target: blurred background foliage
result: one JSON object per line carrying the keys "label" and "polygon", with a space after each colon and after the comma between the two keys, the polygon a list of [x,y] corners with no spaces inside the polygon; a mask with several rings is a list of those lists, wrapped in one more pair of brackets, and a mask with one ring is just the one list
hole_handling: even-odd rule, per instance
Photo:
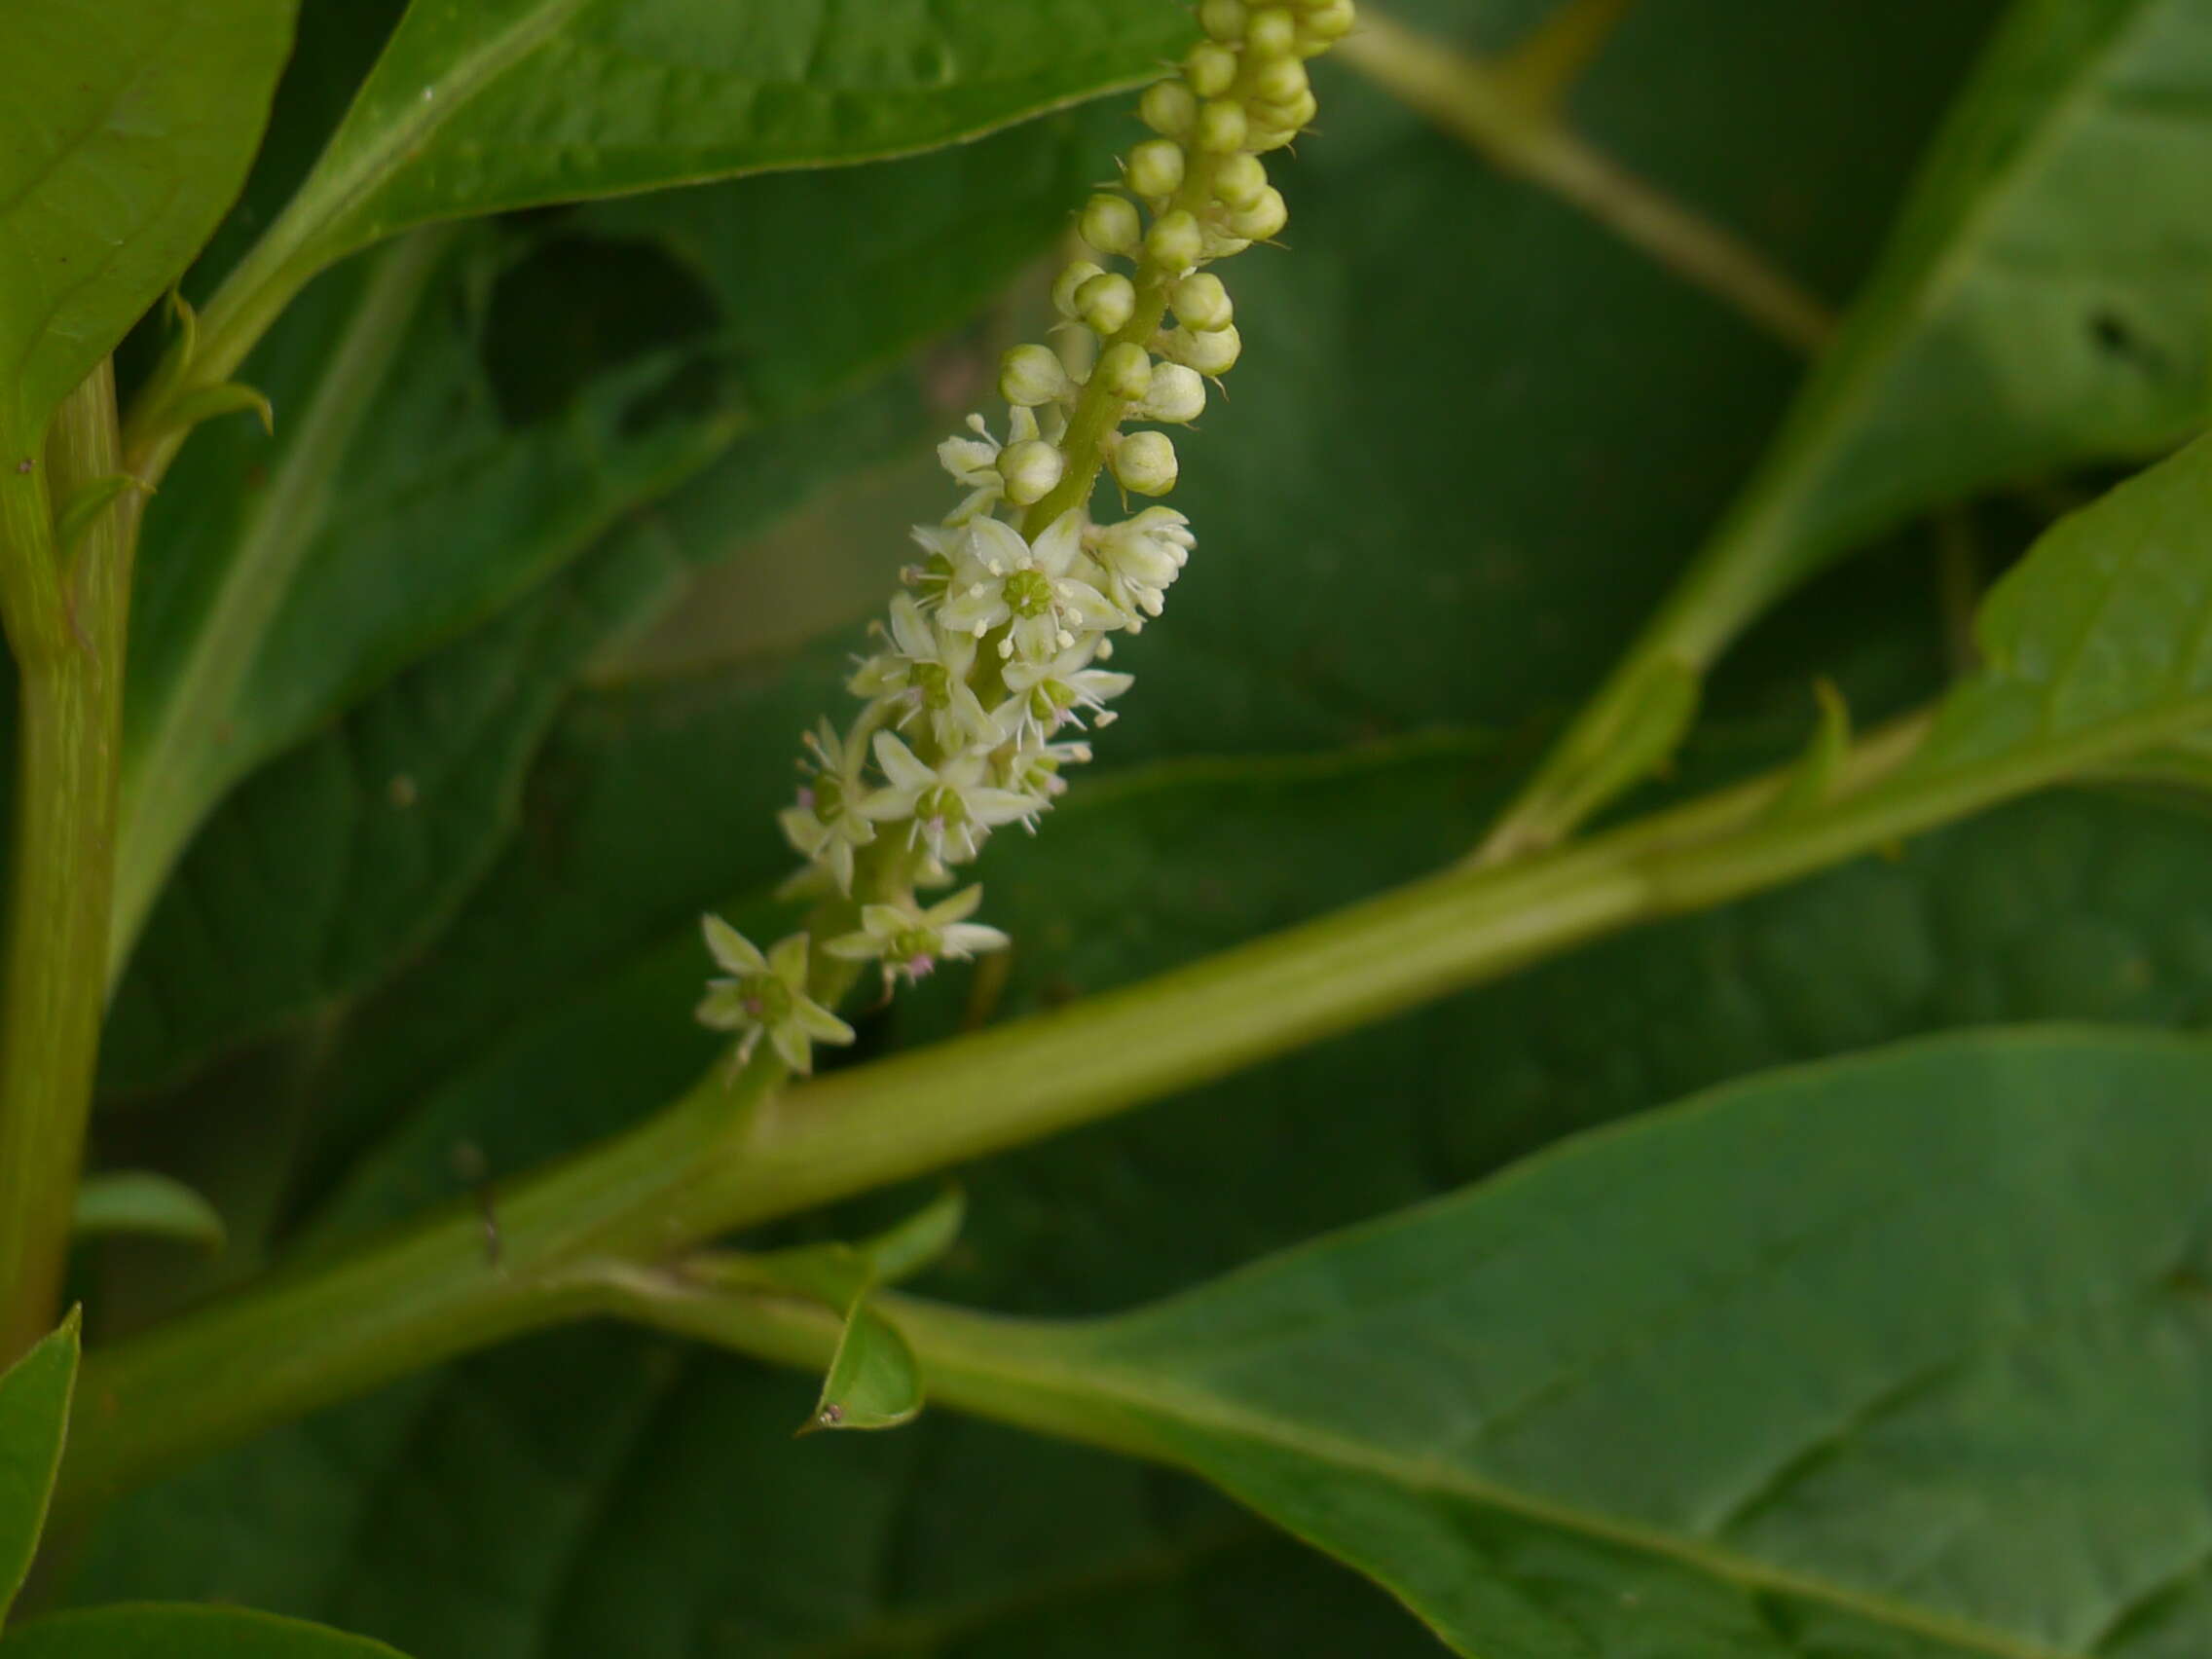
{"label": "blurred background foliage", "polygon": [[[158,687],[286,446],[381,260],[429,258],[399,364],[357,419],[243,707],[196,788],[215,802],[149,917],[109,1025],[96,1161],[169,1169],[214,1197],[233,1226],[221,1257],[115,1242],[95,1267],[111,1336],[307,1248],[454,1198],[639,1119],[714,1058],[691,1019],[700,909],[773,930],[792,757],[907,554],[903,528],[946,500],[929,450],[989,388],[997,351],[1037,322],[1048,258],[1128,129],[1113,97],[922,157],[515,214],[347,264],[316,283],[248,365],[280,415],[276,444],[242,421],[209,428],[185,454],[148,523],[132,680]],[[1184,450],[1181,506],[1200,537],[1170,619],[1126,649],[1139,683],[1047,835],[995,841],[979,871],[1017,946],[1004,972],[953,972],[862,1021],[864,1056],[1115,985],[1429,870],[1462,851],[1668,587],[1759,455],[1805,368],[1799,354],[1553,195],[1500,171],[1341,65],[1325,66],[1322,130],[1284,170],[1293,246],[1237,263],[1244,363]],[[791,1439],[811,1384],[653,1336],[593,1327],[530,1339],[270,1435],[129,1499],[81,1544],[68,1595],[235,1599],[378,1636],[422,1658],[1423,1653],[1436,1642],[1381,1594],[1179,1477],[938,1414],[896,1435]],[[2112,788],[2034,799],[1774,895],[1643,932],[967,1174],[972,1223],[925,1289],[990,1307],[1057,1314],[1114,1309],[1467,1181],[1562,1135],[1761,1068],[1966,1023],[2073,1017],[2196,1028],[2212,1011],[2212,830],[2169,802]],[[1841,308],[1870,267],[1921,151],[1999,9],[1992,0],[1644,0],[1570,92],[1585,136]],[[1934,695],[1956,666],[1962,604],[2083,480],[2063,478],[1909,525],[1786,604],[1721,671],[1677,784],[1734,777],[1800,746],[1825,674],[1866,722]],[[255,182],[187,288],[203,291],[298,179],[397,8],[312,4]],[[1524,39],[1550,0],[1398,0],[1401,20],[1479,52]],[[807,1231],[876,1220],[912,1202],[898,1193]]]}

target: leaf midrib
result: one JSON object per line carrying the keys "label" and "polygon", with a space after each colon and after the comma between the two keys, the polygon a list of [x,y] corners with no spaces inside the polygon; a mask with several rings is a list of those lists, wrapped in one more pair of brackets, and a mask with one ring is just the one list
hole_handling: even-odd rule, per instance
{"label": "leaf midrib", "polygon": [[[982,1374],[1017,1388],[1157,1415],[1180,1429],[1207,1432],[1384,1482],[1409,1491],[1455,1498],[1587,1539],[1669,1561],[1749,1591],[1770,1592],[1837,1608],[1881,1626],[1940,1641],[1988,1659],[2081,1659],[2077,1653],[2015,1639],[1983,1626],[1769,1565],[1716,1545],[1518,1490],[1432,1459],[1403,1456],[1198,1390],[1158,1382],[1109,1364],[1074,1365],[1036,1357],[980,1360],[970,1350],[951,1363],[972,1375]],[[923,1328],[900,1320],[928,1366],[934,1357]]]}

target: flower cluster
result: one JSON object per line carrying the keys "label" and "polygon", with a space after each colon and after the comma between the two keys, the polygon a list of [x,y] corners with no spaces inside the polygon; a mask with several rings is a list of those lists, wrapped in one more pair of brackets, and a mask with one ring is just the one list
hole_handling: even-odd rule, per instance
{"label": "flower cluster", "polygon": [[[1194,422],[1241,350],[1232,301],[1211,264],[1281,232],[1287,211],[1261,157],[1292,141],[1315,114],[1305,63],[1352,27],[1353,0],[1199,0],[1203,40],[1142,95],[1140,114],[1153,134],[1127,153],[1118,189],[1100,190],[1079,212],[1077,230],[1093,256],[1073,261],[1052,285],[1062,345],[1020,344],[1004,355],[998,386],[1010,408],[1002,440],[978,414],[938,455],[964,497],[941,523],[913,530],[920,552],[848,684],[863,706],[842,734],[825,720],[806,739],[805,783],[779,825],[808,865],[794,886],[834,903],[861,925],[823,943],[831,958],[878,964],[886,984],[1007,943],[1004,933],[969,921],[982,895],[977,886],[929,907],[915,897],[975,857],[992,830],[1017,822],[1032,830],[1065,788],[1063,769],[1091,758],[1080,733],[1108,724],[1132,677],[1111,668],[1116,634],[1135,634],[1160,613],[1195,544],[1184,514],[1156,504],[1110,523],[1088,510],[1100,471],[1110,473],[1124,499],[1167,495],[1179,473],[1170,427]],[[796,983],[786,998],[712,994],[701,1017],[756,1038],[762,1032],[801,1071],[809,1041],[840,1041]],[[736,957],[709,921],[725,968]]]}

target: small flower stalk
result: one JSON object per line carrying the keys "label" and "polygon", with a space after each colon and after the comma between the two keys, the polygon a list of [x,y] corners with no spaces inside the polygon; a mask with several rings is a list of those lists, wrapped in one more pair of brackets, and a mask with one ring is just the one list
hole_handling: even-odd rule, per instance
{"label": "small flower stalk", "polygon": [[[1185,515],[1154,501],[1174,490],[1181,470],[1171,428],[1195,422],[1242,350],[1232,297],[1212,266],[1282,232],[1288,213],[1263,160],[1304,131],[1316,111],[1305,64],[1352,28],[1353,0],[1199,0],[1202,41],[1141,97],[1140,115],[1153,133],[1124,157],[1119,187],[1095,193],[1075,218],[1090,256],[1072,261],[1052,286],[1062,333],[1088,332],[1092,350],[1024,343],[1005,353],[998,384],[1010,411],[997,430],[978,414],[938,453],[962,498],[941,522],[913,530],[919,554],[847,685],[862,705],[843,733],[825,720],[807,738],[801,791],[778,822],[805,866],[791,887],[824,902],[813,922],[829,964],[876,964],[888,988],[1010,942],[1002,931],[975,922],[981,887],[926,906],[916,894],[948,884],[995,831],[1016,823],[1033,831],[1066,787],[1064,770],[1091,758],[1087,733],[1109,724],[1133,677],[1114,666],[1116,635],[1134,635],[1160,616],[1197,543]],[[729,977],[715,981],[698,1014],[707,1024],[738,1032],[746,1054],[764,1037],[793,1070],[806,1071],[814,1043],[850,1042],[852,1031],[809,993],[806,934],[762,953],[712,917],[707,941]],[[1089,510],[1101,473],[1111,476],[1124,514],[1100,520]]]}

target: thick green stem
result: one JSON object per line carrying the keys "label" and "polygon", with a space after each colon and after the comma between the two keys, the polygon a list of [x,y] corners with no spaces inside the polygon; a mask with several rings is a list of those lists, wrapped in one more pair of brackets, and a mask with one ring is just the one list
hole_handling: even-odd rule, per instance
{"label": "thick green stem", "polygon": [[500,1250],[490,1251],[481,1215],[461,1207],[92,1357],[79,1394],[87,1409],[64,1464],[64,1501],[79,1506],[197,1453],[504,1335],[588,1310],[609,1272],[674,1261],[711,1237],[1087,1124],[1512,970],[1598,936],[1762,890],[2203,726],[2212,717],[2212,695],[2007,756],[1883,780],[1913,753],[1925,723],[1912,721],[1873,736],[1840,763],[1827,808],[1777,811],[1793,773],[1747,784],[1547,856],[1501,867],[1455,869],[1134,986],[934,1048],[835,1074],[780,1097],[763,1098],[776,1077],[756,1067],[731,1092],[718,1073],[661,1117],[520,1187],[499,1213]]}
{"label": "thick green stem", "polygon": [[1762,472],[1587,704],[1583,707],[1473,857],[1478,864],[1499,863],[1556,845],[1634,784],[1653,774],[1674,755],[1692,723],[1704,677],[1736,638],[1803,572],[1783,556],[1798,531],[1799,479],[1786,467]]}
{"label": "thick green stem", "polygon": [[105,362],[55,412],[42,456],[14,459],[0,525],[0,599],[19,683],[16,793],[4,984],[0,997],[0,1367],[51,1328],[55,1316],[95,1065],[104,996],[109,905],[114,863],[119,732],[129,579],[129,507],[114,500],[73,530],[69,546],[56,545],[55,521],[121,468],[111,368]]}
{"label": "thick green stem", "polygon": [[[1578,848],[1509,869],[1450,872],[1139,985],[910,1055],[834,1075],[756,1106],[774,1078],[750,1072],[733,1101],[719,1073],[656,1121],[513,1190],[499,1210],[498,1256],[489,1251],[482,1215],[462,1205],[337,1261],[296,1269],[269,1284],[94,1357],[83,1385],[87,1426],[74,1438],[66,1480],[75,1503],[132,1482],[183,1457],[500,1336],[572,1312],[577,1269],[606,1259],[659,1262],[719,1235],[1089,1122],[1559,951],[1593,936],[1672,912],[1686,882],[1709,903],[1728,888],[1687,862],[1711,841],[1727,856],[1787,782],[1777,778],[1740,787]],[[1905,727],[1867,742],[1847,766],[1843,785],[1865,782],[1908,753],[1918,729]],[[1785,858],[1736,891],[1791,873]],[[1861,847],[1896,831],[1862,830]]]}

